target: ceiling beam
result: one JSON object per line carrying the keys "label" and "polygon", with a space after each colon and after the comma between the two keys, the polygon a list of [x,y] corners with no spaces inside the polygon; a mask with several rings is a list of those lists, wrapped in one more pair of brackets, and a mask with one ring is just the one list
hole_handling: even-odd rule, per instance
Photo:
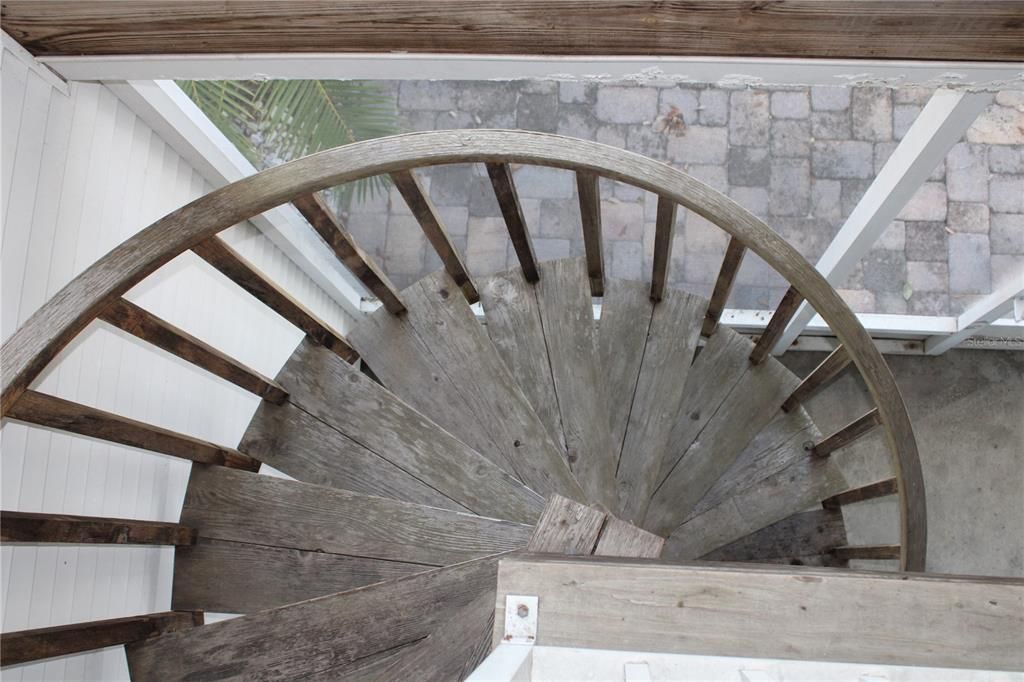
{"label": "ceiling beam", "polygon": [[1012,61],[1024,59],[1024,41],[1020,40],[1024,6],[1022,0],[844,0],[718,0],[711,2],[640,0],[493,0],[438,0],[416,3],[399,0],[296,0],[268,2],[263,0],[182,0],[160,3],[143,0],[3,0],[2,27],[35,55],[179,54],[289,52],[406,52],[563,55],[754,56],[758,57]]}

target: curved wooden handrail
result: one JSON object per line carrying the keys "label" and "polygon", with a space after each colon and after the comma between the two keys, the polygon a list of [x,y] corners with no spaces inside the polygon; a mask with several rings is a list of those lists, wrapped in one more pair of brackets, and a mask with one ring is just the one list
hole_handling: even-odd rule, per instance
{"label": "curved wooden handrail", "polygon": [[465,163],[514,163],[547,166],[602,176],[636,186],[678,203],[719,226],[778,271],[827,323],[846,348],[865,381],[875,403],[892,452],[901,508],[901,568],[916,571],[924,570],[926,539],[925,495],[917,448],[906,409],[892,374],[865,329],[831,286],[796,250],[758,218],[721,193],[677,169],[638,154],[588,141],[541,133],[499,130],[455,130],[406,134],[351,144],[289,162],[220,188],[162,218],[110,251],[56,294],[2,346],[2,410],[6,412],[52,359],[110,303],[170,260],[222,230],[303,195],[367,177],[440,164]]}

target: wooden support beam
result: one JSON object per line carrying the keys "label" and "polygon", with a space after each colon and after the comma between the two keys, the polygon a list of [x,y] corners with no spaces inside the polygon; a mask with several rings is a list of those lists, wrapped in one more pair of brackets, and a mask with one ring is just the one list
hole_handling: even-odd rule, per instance
{"label": "wooden support beam", "polygon": [[288,399],[288,393],[276,382],[245,366],[204,342],[125,299],[119,298],[99,315],[99,319],[160,348],[275,404],[282,404]]}
{"label": "wooden support beam", "polygon": [[871,545],[869,546],[849,546],[837,547],[830,551],[837,558],[843,560],[899,560],[901,553],[900,545]]}
{"label": "wooden support beam", "polygon": [[330,208],[325,204],[318,194],[314,193],[299,197],[291,202],[328,245],[343,265],[371,292],[379,299],[387,310],[394,314],[401,314],[405,309],[397,291],[386,275],[356,243],[353,237]]}
{"label": "wooden support beam", "polygon": [[782,411],[789,412],[815,394],[836,377],[851,363],[851,358],[841,343],[807,376],[782,405]]}
{"label": "wooden support beam", "polygon": [[878,408],[874,408],[867,413],[831,435],[811,448],[812,455],[819,457],[827,456],[834,451],[851,443],[872,430],[880,424]]}
{"label": "wooden support beam", "polygon": [[50,395],[29,390],[24,392],[5,416],[11,419],[49,428],[53,428],[164,454],[206,464],[213,464],[256,472],[261,463],[233,449],[219,446],[208,442]]}
{"label": "wooden support beam", "polygon": [[678,204],[667,198],[659,196],[657,208],[653,259],[652,280],[650,297],[653,302],[661,301],[664,296],[667,283]]}
{"label": "wooden support beam", "polygon": [[832,496],[822,501],[822,506],[826,509],[838,509],[845,505],[896,494],[898,490],[898,483],[896,478],[888,478],[856,488],[850,489]]}
{"label": "wooden support beam", "polygon": [[[690,565],[638,560],[517,554],[499,562],[494,641],[499,643],[504,632],[506,595],[533,595],[539,597],[540,623],[535,646],[560,646],[716,656],[732,656],[1015,671],[1024,669],[1024,580],[780,566],[749,566],[704,562]],[[614,605],[608,618],[601,608]]]}
{"label": "wooden support beam", "polygon": [[322,345],[330,349],[349,362],[353,362],[359,357],[338,332],[332,329],[292,297],[262,275],[238,253],[216,235],[191,248],[193,252],[249,293]]}
{"label": "wooden support beam", "polygon": [[592,297],[600,297],[604,295],[604,273],[599,175],[584,171],[576,171],[576,178],[587,267]]}
{"label": "wooden support beam", "polygon": [[764,361],[791,319],[798,309],[803,299],[795,287],[790,286],[751,353],[750,358],[751,363],[757,365]]}
{"label": "wooden support beam", "polygon": [[3,511],[0,515],[0,540],[9,543],[91,543],[159,545],[193,545],[196,540],[196,530],[176,523],[170,523],[98,517]]}
{"label": "wooden support beam", "polygon": [[945,0],[941,2],[851,0],[838,4],[831,0],[793,0],[765,5],[736,0],[678,5],[646,0],[629,0],[613,4],[567,0],[522,0],[481,5],[463,0],[435,0],[429,3],[351,0],[339,5],[313,0],[268,3],[257,0],[191,0],[162,5],[108,0],[5,0],[2,28],[36,55],[124,55],[128,54],[400,52],[554,55],[746,56],[791,58],[1016,61],[1024,59],[1018,23],[1024,9],[1018,0]]}
{"label": "wooden support beam", "polygon": [[469,303],[479,302],[479,294],[447,231],[441,221],[432,202],[424,191],[417,177],[409,170],[391,172],[391,179],[420,225],[425,235],[442,262],[446,271],[461,289]]}
{"label": "wooden support beam", "polygon": [[557,494],[550,497],[543,513],[537,523],[532,536],[527,546],[527,551],[576,555],[588,555],[593,553],[606,518],[606,513]]}
{"label": "wooden support beam", "polygon": [[733,287],[736,276],[746,252],[746,248],[740,240],[735,237],[731,237],[708,306],[701,332],[702,336],[709,337],[714,333]]}
{"label": "wooden support beam", "polygon": [[501,211],[507,226],[513,247],[516,253],[525,278],[528,282],[535,283],[539,278],[535,253],[515,187],[509,165],[505,163],[487,163],[485,165]]}
{"label": "wooden support beam", "polygon": [[0,665],[7,666],[131,643],[171,632],[190,629],[203,624],[203,612],[171,612],[166,612],[5,633],[0,636]]}

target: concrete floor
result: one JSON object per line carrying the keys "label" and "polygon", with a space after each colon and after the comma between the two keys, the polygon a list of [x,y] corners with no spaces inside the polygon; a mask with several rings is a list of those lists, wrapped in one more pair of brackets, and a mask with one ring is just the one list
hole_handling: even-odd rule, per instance
{"label": "concrete floor", "polygon": [[[984,350],[956,350],[937,357],[911,356],[886,356],[907,405],[918,442],[927,495],[929,533],[927,567],[929,572],[1024,577],[1024,352]],[[870,406],[866,390],[856,371],[849,371],[811,401],[807,408],[825,435],[864,413]],[[848,506],[845,510],[849,544],[898,542],[895,497]],[[876,431],[849,447],[834,454],[853,486],[891,476],[882,434]],[[823,354],[793,352],[783,357],[783,362],[802,377],[824,358]],[[864,562],[862,566],[876,568],[883,562]]]}

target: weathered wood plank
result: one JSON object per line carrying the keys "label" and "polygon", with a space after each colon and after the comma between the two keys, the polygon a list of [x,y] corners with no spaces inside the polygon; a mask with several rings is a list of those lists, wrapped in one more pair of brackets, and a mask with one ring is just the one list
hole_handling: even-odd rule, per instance
{"label": "weathered wood plank", "polygon": [[167,633],[186,630],[193,630],[196,625],[203,625],[202,613],[176,612],[162,612],[152,614],[3,633],[0,637],[0,665],[7,666],[115,646],[155,637]]}
{"label": "weathered wood plank", "polygon": [[590,294],[594,297],[604,296],[604,271],[599,176],[591,172],[577,171],[576,177],[587,268],[590,286]]}
{"label": "weathered wood plank", "polygon": [[248,293],[260,301],[322,345],[330,349],[348,362],[353,362],[359,357],[343,337],[279,287],[264,277],[238,253],[216,235],[192,247],[192,251]]}
{"label": "weathered wood plank", "polygon": [[297,197],[292,203],[330,247],[342,264],[371,292],[379,299],[387,310],[393,314],[401,314],[405,308],[394,286],[386,275],[356,243],[352,236],[339,219],[322,200],[317,193]]}
{"label": "weathered wood plank", "polygon": [[813,564],[818,565],[842,566],[846,563],[830,554],[831,549],[847,544],[843,515],[839,511],[819,509],[795,514],[700,557],[701,561],[764,562],[789,563],[793,565]]}
{"label": "weathered wood plank", "polygon": [[754,437],[778,412],[778,406],[798,383],[798,379],[776,360],[770,358],[765,363],[750,366],[669,475],[653,494],[643,525],[653,532],[666,535],[682,523],[700,500],[727,471]]}
{"label": "weathered wood plank", "polygon": [[201,633],[175,633],[127,647],[128,665],[133,679],[185,680],[206,679],[294,679],[320,670],[344,669],[349,663],[417,641],[433,633],[444,620],[489,591],[493,595],[498,557],[488,557],[262,612],[206,626]]}
{"label": "weathered wood plank", "polygon": [[201,463],[255,471],[259,469],[260,462],[231,448],[221,447],[205,441],[53,396],[27,390],[5,416],[10,419],[87,436],[177,457]]}
{"label": "weathered wood plank", "polygon": [[425,235],[439,257],[447,272],[462,291],[469,303],[476,303],[479,299],[479,295],[469,273],[457,252],[432,203],[412,171],[398,171],[390,174],[392,180],[423,230]]}
{"label": "weathered wood plank", "polygon": [[201,538],[195,546],[178,549],[175,554],[171,607],[177,610],[197,610],[232,613],[252,613],[421,572],[430,568],[420,564],[376,559],[319,551],[272,547],[265,545]]}
{"label": "weathered wood plank", "polygon": [[837,547],[832,550],[832,554],[838,559],[847,561],[852,560],[899,560],[901,553],[901,549],[899,545],[868,545],[864,546],[849,546]]}
{"label": "weathered wood plank", "polygon": [[594,556],[652,558],[658,558],[664,546],[665,538],[650,533],[622,520],[608,516],[605,522],[593,552]]}
{"label": "weathered wood plank", "polygon": [[609,278],[606,283],[599,324],[597,330],[601,378],[606,388],[610,436],[615,450],[617,463],[621,457],[621,452],[642,362],[654,306],[649,300],[648,289],[643,283],[616,278]]}
{"label": "weathered wood plank", "polygon": [[827,509],[838,509],[844,505],[865,501],[898,493],[898,481],[894,478],[889,478],[844,491],[822,501],[822,505]]}
{"label": "weathered wood plank", "polygon": [[630,400],[631,407],[616,474],[620,498],[620,516],[630,522],[639,525],[644,519],[658,482],[659,469],[667,454],[672,434],[686,396],[687,378],[698,342],[701,319],[705,305],[705,300],[681,291],[671,291],[654,307],[633,395]]}
{"label": "weathered wood plank", "polygon": [[[498,578],[496,623],[504,620],[504,599],[507,594],[538,595],[544,625],[538,630],[537,645],[637,650],[668,653],[777,658],[984,669],[1019,670],[1024,666],[1024,579],[938,576],[827,569],[702,564],[687,566],[637,560],[525,555],[502,560]],[[613,607],[615,618],[594,618],[595,603]]]}
{"label": "weathered wood plank", "polygon": [[615,476],[617,450],[609,429],[606,388],[601,373],[593,311],[584,260],[576,258],[540,263],[541,279],[536,286],[539,309],[558,403],[569,465],[590,502],[601,504],[614,513],[619,504]]}
{"label": "weathered wood plank", "polygon": [[282,404],[287,398],[287,392],[272,380],[245,366],[204,342],[125,299],[119,298],[99,316],[101,320],[160,348],[275,404]]}
{"label": "weathered wood plank", "polygon": [[464,0],[436,0],[427,7],[416,4],[349,0],[345,9],[315,0],[294,0],[280,5],[251,0],[235,0],[226,6],[218,2],[178,2],[176,10],[140,0],[116,3],[74,0],[6,0],[3,28],[36,55],[172,54],[318,52],[410,52],[515,55],[630,55],[716,57],[1021,61],[1024,57],[1017,30],[1022,7],[1016,0],[947,0],[939,5],[903,0],[884,3],[856,0],[839,5],[829,0],[788,0],[785,4],[752,5],[742,0],[729,0],[678,7],[648,0],[631,0],[611,6],[598,2],[524,0],[490,4],[483,8]]}
{"label": "weathered wood plank", "polygon": [[716,330],[723,311],[730,295],[738,272],[747,249],[740,240],[735,237],[730,237],[720,270],[706,311],[701,333],[705,337],[710,337]]}
{"label": "weathered wood plank", "polygon": [[879,425],[878,408],[873,408],[869,412],[848,424],[811,448],[811,453],[816,457],[825,457],[838,449],[846,446],[870,432]]}
{"label": "weathered wood plank", "polygon": [[[477,452],[361,372],[311,342],[303,341],[276,378],[291,392],[290,402],[302,411],[339,432],[405,473],[405,477],[392,477],[391,470],[365,470],[365,474],[355,472],[356,463],[327,451],[311,450],[291,457],[291,450],[275,459],[287,473],[321,471],[321,475],[333,481],[351,481],[357,476],[363,486],[374,486],[375,494],[400,499],[414,495],[429,495],[429,488],[479,515],[528,523],[535,522],[544,507],[543,498]],[[274,450],[275,443],[300,434],[279,432],[273,442],[263,442],[270,432],[269,427],[262,435],[255,429],[272,410],[259,411],[241,443],[241,448],[257,452]],[[423,484],[415,488],[406,485],[412,478]],[[282,448],[292,447],[282,441]],[[386,318],[397,319],[384,312]],[[305,428],[291,426],[289,430]]]}
{"label": "weathered wood plank", "polygon": [[782,409],[787,412],[793,410],[796,406],[805,401],[826,386],[832,380],[838,376],[852,361],[844,347],[840,344],[807,376],[782,405]]}
{"label": "weathered wood plank", "polygon": [[682,561],[695,559],[727,544],[799,512],[814,507],[822,500],[843,490],[848,487],[842,473],[829,458],[802,457],[795,460],[790,465],[746,488],[704,512],[688,519],[669,535],[663,554],[665,558]]}
{"label": "weathered wood plank", "polygon": [[606,518],[607,514],[600,510],[558,495],[550,497],[544,511],[535,528],[527,546],[530,552],[546,552],[572,555],[577,554],[589,555],[593,553]]}
{"label": "weathered wood plank", "polygon": [[511,270],[482,280],[481,303],[485,312],[487,333],[505,364],[514,377],[555,443],[564,453],[565,447],[561,421],[535,289],[528,283],[520,270]]}
{"label": "weathered wood plank", "polygon": [[9,543],[89,543],[167,545],[192,545],[196,539],[196,530],[179,524],[148,521],[98,517],[3,511],[0,515],[0,540]]}
{"label": "weathered wood plank", "polygon": [[670,259],[673,241],[678,205],[673,201],[664,197],[659,197],[657,206],[653,258],[652,276],[650,294],[651,301],[660,302],[664,296],[668,279]]}
{"label": "weathered wood plank", "polygon": [[759,337],[750,356],[750,362],[756,365],[762,363],[769,354],[781,336],[789,322],[796,313],[804,299],[795,287],[791,286],[784,295],[775,312],[769,321],[765,329]]}
{"label": "weathered wood plank", "polygon": [[305,550],[315,550],[348,555],[438,566],[526,546],[532,531],[530,526],[271,477],[211,467],[194,467],[182,511],[181,522],[197,529],[200,537]]}
{"label": "weathered wood plank", "polygon": [[535,253],[515,187],[509,165],[505,163],[487,163],[486,168],[499,206],[507,226],[512,244],[520,264],[523,275],[528,282],[535,283],[539,278]]}

